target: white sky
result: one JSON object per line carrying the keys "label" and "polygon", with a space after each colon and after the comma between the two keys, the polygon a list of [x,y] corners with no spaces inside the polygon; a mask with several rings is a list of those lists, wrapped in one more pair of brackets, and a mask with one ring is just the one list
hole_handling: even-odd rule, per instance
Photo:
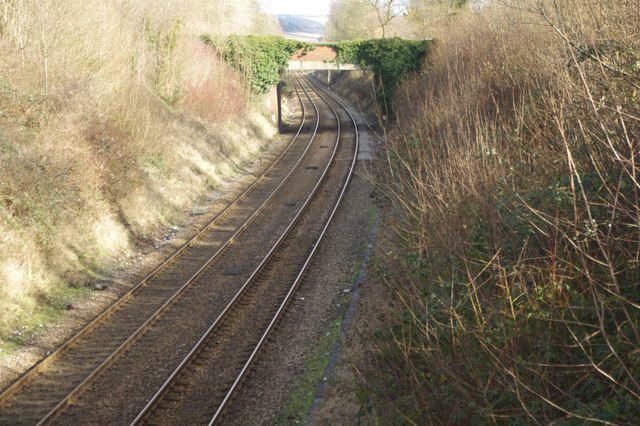
{"label": "white sky", "polygon": [[268,13],[277,14],[305,15],[318,16],[328,16],[331,0],[260,0]]}

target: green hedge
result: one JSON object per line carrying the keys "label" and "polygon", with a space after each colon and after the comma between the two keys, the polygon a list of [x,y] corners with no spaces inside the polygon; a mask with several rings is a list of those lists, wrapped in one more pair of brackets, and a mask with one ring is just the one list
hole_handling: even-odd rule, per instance
{"label": "green hedge", "polygon": [[286,70],[289,59],[292,53],[301,48],[311,51],[319,46],[330,46],[338,51],[337,63],[353,63],[359,65],[364,69],[370,66],[374,71],[379,100],[387,112],[390,108],[390,101],[397,87],[408,73],[418,71],[429,53],[433,40],[421,40],[417,41],[395,38],[375,39],[314,44],[285,39],[277,36],[233,35],[224,37],[223,36],[203,36],[203,40],[219,52],[227,63],[238,69],[251,86],[253,92],[257,94],[265,94],[280,81],[280,73]]}
{"label": "green hedge", "polygon": [[309,46],[302,41],[290,40],[277,36],[236,35],[224,36],[212,36],[206,35],[202,37],[203,41],[211,46],[222,55],[224,60],[238,70],[250,85],[253,93],[258,94],[265,94],[280,81],[280,73],[286,70],[291,54],[300,48]]}
{"label": "green hedge", "polygon": [[389,110],[391,106],[390,102],[398,86],[409,73],[418,71],[421,67],[429,53],[433,40],[408,40],[396,38],[357,40],[323,44],[324,45],[334,47],[338,52],[337,63],[353,63],[359,65],[364,69],[368,66],[373,67],[378,94],[378,100],[382,103],[385,110]]}

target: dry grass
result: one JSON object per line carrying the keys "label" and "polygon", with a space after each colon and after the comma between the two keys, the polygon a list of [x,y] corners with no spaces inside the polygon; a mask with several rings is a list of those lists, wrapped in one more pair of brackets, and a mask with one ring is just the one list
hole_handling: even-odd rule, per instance
{"label": "dry grass", "polygon": [[188,49],[184,49],[183,61],[187,62],[189,57],[197,57],[201,59],[195,68],[185,79],[183,86],[185,91],[184,100],[186,108],[204,118],[218,122],[230,119],[238,119],[246,112],[249,99],[248,88],[244,86],[234,70],[213,52],[211,48],[198,41],[197,43],[190,43]]}
{"label": "dry grass", "polygon": [[414,423],[549,423],[560,422],[633,423],[640,415],[640,290],[640,213],[638,173],[640,129],[640,9],[635,1],[522,1],[506,1],[477,15],[463,16],[443,32],[427,71],[408,82],[400,93],[408,102],[396,102],[400,132],[387,143],[388,171],[383,186],[396,210],[395,224],[402,242],[398,254],[388,256],[379,274],[392,287],[400,314],[391,327],[380,332],[372,348],[378,373],[363,374],[363,393],[373,418]]}
{"label": "dry grass", "polygon": [[[58,306],[59,289],[86,285],[114,266],[113,252],[134,249],[136,242],[144,241],[157,227],[173,223],[205,193],[233,174],[234,168],[258,154],[264,137],[272,134],[273,128],[249,102],[249,95],[230,69],[197,38],[204,32],[260,32],[273,27],[251,0],[235,2],[192,0],[177,3],[157,0],[58,1],[48,0],[0,0],[0,305],[0,350],[16,328],[48,306]],[[251,122],[249,135],[240,127]]]}

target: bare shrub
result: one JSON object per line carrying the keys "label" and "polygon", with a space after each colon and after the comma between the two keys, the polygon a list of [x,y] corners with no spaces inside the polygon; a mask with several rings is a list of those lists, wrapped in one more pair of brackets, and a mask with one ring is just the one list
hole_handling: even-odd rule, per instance
{"label": "bare shrub", "polygon": [[[89,0],[81,2],[46,0],[0,0],[0,233],[9,236],[0,238],[0,303],[8,312],[0,314],[0,350],[14,328],[40,311],[67,305],[54,300],[65,288],[89,284],[93,274],[101,274],[114,266],[114,252],[131,251],[135,241],[143,241],[159,226],[174,222],[201,194],[230,173],[228,162],[242,163],[259,148],[260,142],[247,137],[238,149],[226,123],[229,119],[248,119],[250,106],[245,88],[198,38],[202,32],[272,31],[255,0],[228,1],[196,0],[169,2],[161,0]],[[225,144],[239,155],[223,157],[219,154]]]}
{"label": "bare shrub", "polygon": [[394,324],[380,333],[375,349],[377,368],[389,373],[364,375],[364,388],[376,416],[419,423],[481,422],[486,423],[547,423],[562,422],[631,423],[640,416],[639,297],[640,214],[638,172],[640,125],[637,6],[634,2],[568,1],[513,1],[479,16],[462,18],[443,36],[426,72],[407,83],[400,93],[408,102],[397,102],[400,132],[387,143],[388,171],[383,185],[397,211],[395,225],[402,239],[401,252],[388,260],[380,275],[393,289],[400,312]]}
{"label": "bare shrub", "polygon": [[187,108],[204,118],[219,122],[237,118],[247,111],[249,99],[249,94],[246,87],[244,87],[232,68],[228,65],[208,46],[198,40],[189,44],[184,56],[188,56],[197,60],[191,60],[195,66],[191,69],[186,69],[183,85],[185,89],[184,103]]}

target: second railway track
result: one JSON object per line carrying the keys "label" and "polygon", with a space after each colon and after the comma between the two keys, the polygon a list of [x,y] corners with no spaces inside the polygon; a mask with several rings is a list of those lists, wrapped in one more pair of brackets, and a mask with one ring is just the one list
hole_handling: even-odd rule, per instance
{"label": "second railway track", "polygon": [[[344,167],[327,168],[324,174],[326,178],[318,183],[317,188],[309,198],[308,208],[315,213],[303,216],[300,221],[292,224],[292,229],[274,248],[274,255],[266,259],[264,265],[245,283],[246,291],[239,293],[236,300],[218,318],[155,396],[135,420],[133,424],[176,424],[188,418],[190,423],[207,424],[220,421],[235,392],[250,369],[264,343],[300,284],[312,257],[341,201],[354,169],[358,146],[357,129],[351,116],[343,117],[330,104],[336,101],[323,99],[331,109],[338,122],[338,132],[335,144],[335,155]],[[324,195],[314,196],[326,187],[336,187],[336,192],[325,191]],[[340,124],[341,120],[349,125],[342,134]],[[317,225],[318,216],[322,217],[320,226]],[[340,113],[349,114],[344,108]]]}
{"label": "second railway track", "polygon": [[[129,302],[117,307],[107,320],[65,348],[46,366],[39,367],[32,377],[0,396],[0,424],[32,424],[56,421],[60,423],[129,422],[153,395],[202,335],[236,295],[237,290],[256,276],[256,282],[290,281],[293,270],[285,272],[283,265],[299,266],[295,254],[312,251],[312,238],[293,243],[284,239],[277,249],[268,250],[279,240],[278,236],[299,213],[306,195],[317,182],[329,159],[329,148],[336,148],[337,164],[349,155],[337,149],[338,145],[310,134],[306,135],[309,149],[299,160],[289,179],[267,177],[262,180],[273,180],[271,195],[262,196],[268,200],[264,213],[254,215],[245,223],[217,225],[219,232],[226,232],[226,237],[203,237],[197,243],[202,246],[219,248],[214,262],[183,254],[180,261],[166,267],[161,279],[155,278],[154,285],[147,285]],[[246,294],[237,298],[237,306],[254,306],[253,313],[270,298],[282,300],[283,290],[257,285]],[[312,118],[312,124],[302,124],[308,129],[331,127],[339,119],[327,117],[320,118],[312,100],[319,95],[310,94],[305,102]],[[305,216],[295,228],[291,227],[290,234],[315,234],[320,214]],[[174,289],[182,271],[188,269],[193,285],[180,286],[181,290]],[[239,216],[246,217],[261,209],[241,200],[237,209],[249,211]],[[260,261],[271,252],[281,259],[280,267]],[[102,345],[84,346],[77,344],[92,334]],[[231,312],[227,317],[237,319],[219,329],[235,328],[243,321]],[[334,183],[323,183],[320,192],[333,193]],[[327,169],[327,178],[340,175],[335,166]],[[259,310],[268,316],[274,308]],[[315,199],[309,203],[322,204],[328,202]],[[272,188],[283,184],[280,192]],[[248,326],[260,330],[263,326]]]}

